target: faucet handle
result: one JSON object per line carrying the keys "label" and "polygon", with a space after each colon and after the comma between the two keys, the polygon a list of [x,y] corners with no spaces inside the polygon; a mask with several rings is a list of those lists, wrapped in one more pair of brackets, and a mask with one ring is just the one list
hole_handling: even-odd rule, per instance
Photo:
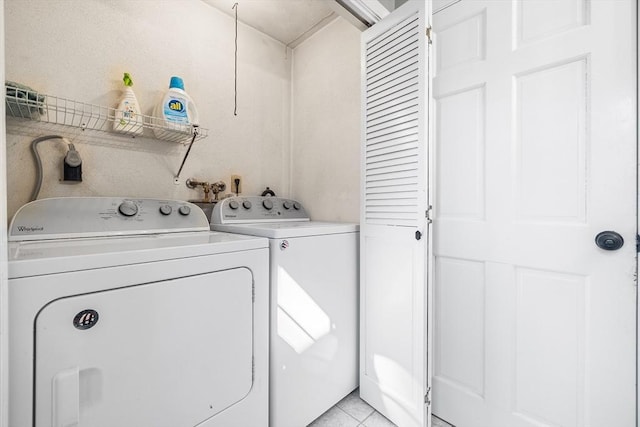
{"label": "faucet handle", "polygon": [[197,181],[194,179],[188,178],[185,182],[185,184],[188,188],[193,189],[202,184],[201,182]]}

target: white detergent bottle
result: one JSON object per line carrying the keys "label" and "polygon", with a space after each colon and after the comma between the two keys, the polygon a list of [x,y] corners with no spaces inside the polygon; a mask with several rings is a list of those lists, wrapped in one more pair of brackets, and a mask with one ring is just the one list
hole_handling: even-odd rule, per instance
{"label": "white detergent bottle", "polygon": [[[190,126],[199,126],[199,119],[197,110],[195,104],[190,96],[185,92],[182,78],[175,76],[171,77],[169,89],[163,98],[161,103],[157,106],[153,116],[160,119],[160,125],[166,129],[184,132],[191,132]],[[163,130],[159,127],[154,127],[154,132],[158,138],[162,138]]]}
{"label": "white detergent bottle", "polygon": [[123,80],[125,87],[121,100],[114,115],[113,130],[119,132],[137,135],[142,135],[143,131],[143,119],[141,115],[140,108],[136,97],[132,89],[133,82],[129,73],[124,73]]}

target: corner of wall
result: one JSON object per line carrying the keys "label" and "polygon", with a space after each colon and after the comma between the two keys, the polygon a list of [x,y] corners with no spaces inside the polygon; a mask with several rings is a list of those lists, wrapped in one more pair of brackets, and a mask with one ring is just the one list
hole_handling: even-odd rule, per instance
{"label": "corner of wall", "polygon": [[283,162],[286,166],[286,170],[283,170],[283,181],[285,189],[283,196],[286,197],[293,197],[292,190],[293,174],[294,170],[293,157],[294,125],[294,73],[295,51],[296,50],[286,46],[289,61],[288,102],[288,110],[285,115],[288,121],[286,140],[282,145],[282,150]]}

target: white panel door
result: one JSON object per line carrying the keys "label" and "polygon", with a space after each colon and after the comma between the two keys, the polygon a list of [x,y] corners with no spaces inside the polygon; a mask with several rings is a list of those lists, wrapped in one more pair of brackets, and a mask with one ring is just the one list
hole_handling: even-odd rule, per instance
{"label": "white panel door", "polygon": [[[435,280],[433,412],[458,427],[596,427],[605,426],[628,427],[635,426],[636,232],[636,14],[634,1],[559,0],[461,1],[434,15],[436,58],[433,88],[436,106],[434,236]],[[625,240],[620,250],[603,250],[595,245],[595,236],[603,230],[617,231]]]}
{"label": "white panel door", "polygon": [[426,31],[428,14],[426,1],[410,1],[363,34],[362,68],[363,122],[361,241],[361,278],[360,393],[362,398],[400,427],[425,426],[431,421],[427,396],[429,383],[428,366],[428,295],[425,275],[428,233],[425,215],[427,196],[428,41]]}

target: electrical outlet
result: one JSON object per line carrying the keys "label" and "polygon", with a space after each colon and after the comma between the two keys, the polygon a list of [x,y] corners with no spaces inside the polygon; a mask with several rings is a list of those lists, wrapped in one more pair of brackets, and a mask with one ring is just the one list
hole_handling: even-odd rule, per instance
{"label": "electrical outlet", "polygon": [[243,184],[242,177],[239,175],[235,174],[231,175],[230,189],[232,193],[234,193],[238,194],[242,193]]}

